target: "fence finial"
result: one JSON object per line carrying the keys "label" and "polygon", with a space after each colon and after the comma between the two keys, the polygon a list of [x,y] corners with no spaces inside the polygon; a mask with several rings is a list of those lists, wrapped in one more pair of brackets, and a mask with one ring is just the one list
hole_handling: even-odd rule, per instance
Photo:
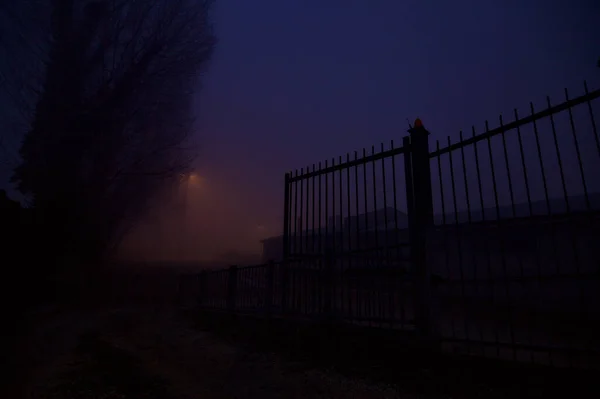
{"label": "fence finial", "polygon": [[416,118],[413,127],[412,125],[408,131],[411,135],[416,134],[422,134],[424,133],[428,135],[429,133],[424,127],[422,120],[420,118]]}

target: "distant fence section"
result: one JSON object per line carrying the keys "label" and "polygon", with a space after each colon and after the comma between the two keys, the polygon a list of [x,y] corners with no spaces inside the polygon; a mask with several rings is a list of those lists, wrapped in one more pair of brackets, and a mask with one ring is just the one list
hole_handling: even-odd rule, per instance
{"label": "distant fence section", "polygon": [[397,147],[393,142],[285,174],[283,235],[277,239],[279,260],[262,265],[203,272],[194,283],[198,302],[205,308],[254,313],[266,316],[331,320],[410,332],[440,350],[560,366],[598,367],[600,360],[600,140],[597,123],[599,90],[590,91],[585,84],[581,95],[572,99],[566,89],[563,101],[553,106],[549,98],[539,111],[531,103],[527,112],[499,118],[493,129],[486,120],[484,131],[460,132],[458,141],[437,141],[432,149],[428,132],[418,119]]}

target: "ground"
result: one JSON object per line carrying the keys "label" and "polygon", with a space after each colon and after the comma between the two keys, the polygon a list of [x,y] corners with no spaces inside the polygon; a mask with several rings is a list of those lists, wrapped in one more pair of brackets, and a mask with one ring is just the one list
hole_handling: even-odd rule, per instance
{"label": "ground", "polygon": [[37,315],[38,327],[30,338],[29,352],[24,358],[33,369],[27,374],[25,397],[55,399],[78,398],[150,398],[155,399],[216,398],[411,398],[416,396],[402,392],[393,386],[347,378],[332,371],[316,369],[281,357],[273,353],[250,351],[218,339],[210,334],[191,328],[187,320],[170,309],[125,308],[116,310],[76,311],[59,311],[47,309]]}
{"label": "ground", "polygon": [[[524,369],[514,369],[482,363],[478,366],[452,358],[420,361],[404,352],[395,352],[383,335],[368,342],[345,339],[333,330],[330,338],[337,342],[345,342],[343,352],[335,355],[336,362],[329,362],[326,348],[334,344],[322,335],[297,335],[295,347],[293,332],[273,329],[276,324],[269,324],[269,335],[257,325],[243,329],[241,324],[227,324],[226,318],[213,318],[195,311],[183,311],[172,306],[153,306],[146,305],[105,309],[63,309],[47,307],[29,315],[29,328],[21,336],[17,374],[12,385],[23,389],[0,397],[37,399],[100,398],[112,399],[287,398],[496,398],[572,396],[573,390],[589,392],[600,389],[594,377],[568,378],[565,370],[556,370],[551,374]],[[381,363],[373,360],[377,354],[390,353],[389,357]],[[286,351],[287,346],[296,350]]]}

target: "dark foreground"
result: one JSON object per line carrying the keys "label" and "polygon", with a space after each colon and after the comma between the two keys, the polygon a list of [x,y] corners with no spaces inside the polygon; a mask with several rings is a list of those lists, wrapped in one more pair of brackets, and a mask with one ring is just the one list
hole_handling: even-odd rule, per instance
{"label": "dark foreground", "polygon": [[66,309],[47,308],[29,316],[36,327],[23,337],[19,373],[13,385],[20,390],[2,397],[53,398],[165,398],[417,398],[479,397],[484,398],[598,396],[589,390],[599,388],[585,373],[571,373],[464,361],[456,358],[442,358],[401,349],[386,335],[368,336],[361,332],[350,334],[333,326],[297,325],[248,319],[221,314],[176,310],[172,307],[129,306],[113,309]]}
{"label": "dark foreground", "polygon": [[23,350],[19,380],[20,390],[1,397],[51,398],[55,399],[78,398],[160,399],[199,398],[375,398],[399,398],[414,397],[402,395],[393,387],[385,384],[369,383],[293,361],[271,352],[261,352],[226,342],[207,332],[194,329],[185,317],[170,310],[144,307],[128,307],[115,310],[96,310],[60,311],[49,309],[36,315],[40,327],[29,335],[29,346]]}

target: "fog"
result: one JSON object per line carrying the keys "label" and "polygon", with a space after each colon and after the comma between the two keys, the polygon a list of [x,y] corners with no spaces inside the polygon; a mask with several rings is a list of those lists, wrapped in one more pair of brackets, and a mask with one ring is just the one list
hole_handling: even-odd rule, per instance
{"label": "fog", "polygon": [[233,184],[230,179],[195,172],[188,177],[184,178],[180,185],[156,205],[148,209],[146,216],[141,219],[124,239],[118,254],[122,258],[135,261],[199,263],[214,265],[226,263],[233,264],[250,264],[259,262],[262,248],[260,240],[270,236],[279,234],[280,227],[275,222],[262,220],[258,215],[265,215],[264,210],[252,197],[246,188]]}

